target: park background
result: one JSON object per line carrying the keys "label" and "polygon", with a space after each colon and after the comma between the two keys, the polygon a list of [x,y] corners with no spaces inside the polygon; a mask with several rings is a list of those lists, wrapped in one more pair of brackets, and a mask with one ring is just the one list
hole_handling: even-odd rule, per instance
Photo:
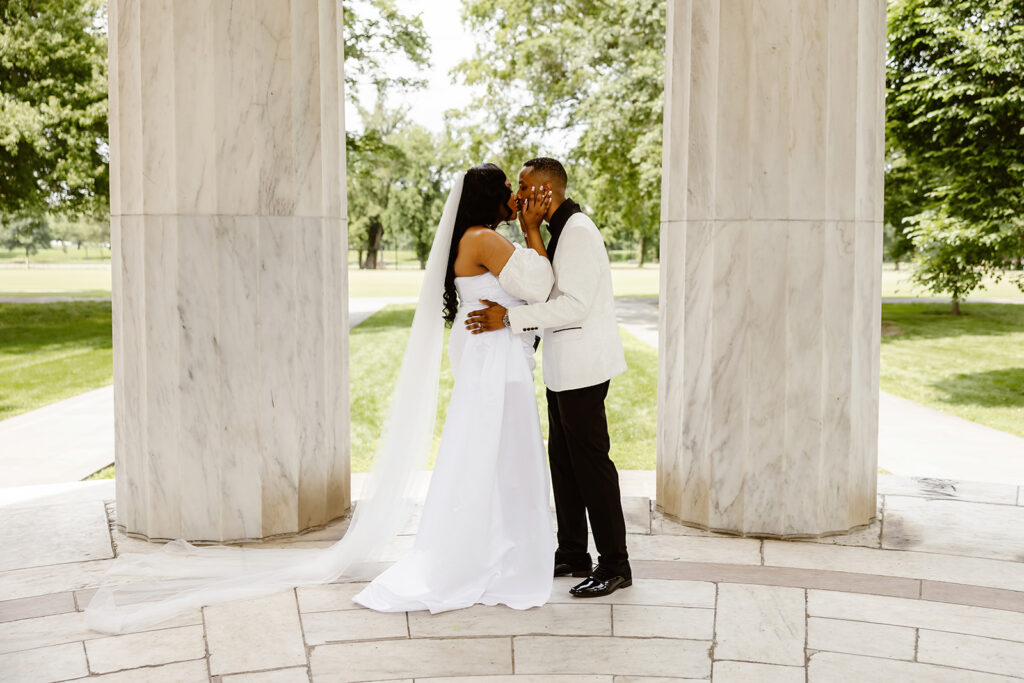
{"label": "park background", "polygon": [[[570,195],[580,201],[605,233],[617,297],[658,297],[665,2],[654,0],[543,2],[535,0],[449,0],[424,4],[391,0],[353,0],[345,3],[349,297],[414,298],[450,180],[457,170],[492,160],[514,177],[523,161],[542,154],[564,160],[571,177]],[[1024,242],[1024,8],[1012,1],[962,2],[895,0],[889,3],[881,390],[1019,436],[1024,435],[1024,301],[1021,271]],[[107,118],[106,3],[98,0],[5,3],[0,12],[0,308],[0,420],[112,383]],[[371,316],[351,332],[352,461],[355,472],[367,468],[393,388],[414,305],[398,302]],[[629,371],[613,382],[608,405],[614,459],[621,469],[655,468],[657,351],[623,329]],[[446,367],[438,411],[445,412],[452,379]],[[503,227],[505,236],[519,240],[515,226]],[[92,476],[113,477],[112,465]]]}

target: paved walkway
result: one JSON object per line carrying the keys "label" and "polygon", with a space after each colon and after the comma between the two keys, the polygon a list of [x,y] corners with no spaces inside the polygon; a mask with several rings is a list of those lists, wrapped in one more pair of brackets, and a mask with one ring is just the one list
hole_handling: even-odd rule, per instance
{"label": "paved walkway", "polygon": [[[881,476],[878,520],[863,530],[814,542],[778,541],[728,537],[691,529],[664,518],[651,504],[654,472],[624,472],[623,480],[649,494],[623,497],[635,584],[606,598],[582,601],[567,595],[573,579],[557,579],[549,604],[526,611],[480,606],[434,615],[422,612],[383,614],[361,608],[350,600],[362,584],[327,584],[193,610],[147,631],[111,636],[86,629],[82,613],[97,585],[126,578],[103,577],[116,553],[157,551],[160,545],[132,539],[116,531],[113,481],[64,484],[36,497],[0,492],[0,679],[20,682],[72,680],[120,681],[426,681],[446,683],[664,683],[671,681],[819,683],[879,681],[1020,682],[1024,669],[1024,511],[1021,488],[1002,484],[980,485]],[[263,546],[322,547],[332,544],[347,529],[345,520],[324,529]],[[389,553],[392,560],[409,548],[414,536],[401,535]]]}
{"label": "paved walkway", "polygon": [[[1024,484],[1024,439],[884,392],[880,392],[878,465],[883,471],[898,475],[932,477],[972,481],[994,481]],[[620,299],[615,302],[621,325],[639,339],[658,348],[658,299]]]}
{"label": "paved walkway", "polygon": [[21,296],[19,297],[0,297],[0,303],[7,304],[35,304],[88,301],[97,302],[111,302],[111,297],[84,297],[62,296]]}

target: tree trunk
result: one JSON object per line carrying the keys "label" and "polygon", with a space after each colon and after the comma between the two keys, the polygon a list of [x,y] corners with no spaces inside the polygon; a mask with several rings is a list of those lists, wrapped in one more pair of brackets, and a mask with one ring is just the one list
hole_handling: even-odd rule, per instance
{"label": "tree trunk", "polygon": [[960,306],[960,301],[956,298],[952,298],[952,314],[956,316],[961,315]]}
{"label": "tree trunk", "polygon": [[378,220],[374,220],[369,229],[369,238],[367,246],[367,253],[364,267],[368,269],[377,269],[379,266],[378,253],[380,250],[384,231],[382,223]]}
{"label": "tree trunk", "polygon": [[646,234],[641,234],[640,238],[640,242],[638,262],[638,267],[641,268],[644,266],[648,240]]}
{"label": "tree trunk", "polygon": [[899,260],[895,260],[894,263],[894,270],[898,272],[899,270]]}
{"label": "tree trunk", "polygon": [[362,246],[359,246],[357,252],[358,252],[357,261],[360,269],[364,268],[363,263],[363,250]]}

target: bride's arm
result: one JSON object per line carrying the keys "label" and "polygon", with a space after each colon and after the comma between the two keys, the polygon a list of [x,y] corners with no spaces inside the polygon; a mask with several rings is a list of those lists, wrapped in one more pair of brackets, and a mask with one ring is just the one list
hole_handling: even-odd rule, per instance
{"label": "bride's arm", "polygon": [[468,247],[474,260],[497,277],[502,288],[511,294],[531,303],[546,301],[554,283],[553,271],[547,258],[533,248],[524,248],[514,244],[493,230],[482,229],[477,230],[463,238],[462,248]]}

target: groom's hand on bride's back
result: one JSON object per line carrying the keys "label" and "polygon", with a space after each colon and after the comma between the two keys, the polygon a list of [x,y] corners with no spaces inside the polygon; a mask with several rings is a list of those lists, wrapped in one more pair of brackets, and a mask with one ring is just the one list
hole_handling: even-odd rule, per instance
{"label": "groom's hand on bride's back", "polygon": [[467,329],[473,334],[498,330],[505,327],[504,320],[507,309],[499,304],[490,300],[480,299],[480,302],[486,304],[486,308],[470,312],[467,317],[465,324]]}

